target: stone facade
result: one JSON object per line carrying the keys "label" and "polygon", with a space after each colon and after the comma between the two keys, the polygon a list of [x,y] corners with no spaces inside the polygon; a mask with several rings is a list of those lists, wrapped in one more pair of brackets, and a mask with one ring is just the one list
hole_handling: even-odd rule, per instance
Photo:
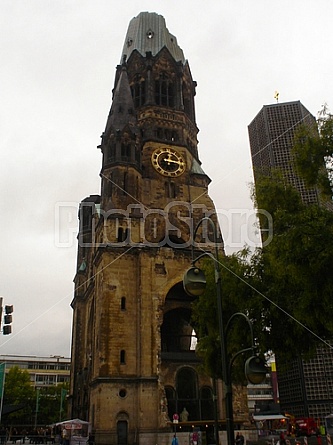
{"label": "stone facade", "polygon": [[[130,23],[121,60],[116,72],[112,104],[100,147],[103,156],[101,174],[101,195],[92,195],[81,202],[79,214],[78,256],[73,306],[73,327],[71,385],[71,416],[91,421],[96,444],[129,444],[133,443],[156,444],[173,430],[172,417],[186,407],[189,413],[189,423],[181,426],[190,429],[190,422],[214,421],[212,380],[199,372],[200,361],[195,353],[194,340],[195,334],[191,325],[191,306],[193,299],[184,292],[182,282],[185,271],[191,266],[193,228],[206,215],[216,220],[214,205],[207,192],[210,180],[203,170],[198,155],[194,100],[196,83],[192,79],[190,69],[176,40],[167,30],[163,17],[153,13],[142,13]],[[212,248],[213,240],[210,229],[204,224],[198,234],[199,247]],[[224,246],[219,236],[221,253]]]}

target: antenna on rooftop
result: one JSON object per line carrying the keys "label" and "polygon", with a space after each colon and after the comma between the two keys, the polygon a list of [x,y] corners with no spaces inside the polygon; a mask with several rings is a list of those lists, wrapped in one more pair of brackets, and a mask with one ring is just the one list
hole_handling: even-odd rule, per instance
{"label": "antenna on rooftop", "polygon": [[279,97],[279,93],[280,92],[276,91],[275,90],[274,97],[276,100],[278,104]]}

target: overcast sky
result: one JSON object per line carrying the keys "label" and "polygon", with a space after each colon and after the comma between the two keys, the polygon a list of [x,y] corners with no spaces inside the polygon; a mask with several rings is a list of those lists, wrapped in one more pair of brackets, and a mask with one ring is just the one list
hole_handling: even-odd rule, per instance
{"label": "overcast sky", "polygon": [[276,89],[280,94],[280,102],[300,100],[314,116],[325,102],[332,107],[333,83],[332,30],[333,0],[281,0],[277,3],[266,0],[125,0],[2,0],[0,20],[0,113],[1,154],[0,167],[1,194],[0,203],[1,218],[0,291],[5,304],[14,304],[13,334],[0,337],[0,354],[70,355],[73,285],[76,261],[77,208],[80,201],[88,195],[100,192],[101,153],[97,149],[110,107],[116,65],[120,63],[122,49],[129,21],[142,11],[157,12],[165,17],[169,31],[175,35],[189,62],[193,78],[197,81],[196,114],[199,130],[199,153],[203,168],[212,180],[210,193],[220,214],[228,253],[237,250],[246,244],[255,244],[249,183],[253,180],[247,126],[264,105],[273,103]]}

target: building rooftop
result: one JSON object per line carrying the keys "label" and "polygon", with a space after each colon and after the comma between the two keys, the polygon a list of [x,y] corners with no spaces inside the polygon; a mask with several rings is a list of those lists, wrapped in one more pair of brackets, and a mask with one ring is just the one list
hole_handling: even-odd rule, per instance
{"label": "building rooftop", "polygon": [[120,64],[122,64],[124,60],[128,59],[133,51],[137,50],[141,55],[145,57],[147,52],[151,52],[154,57],[163,47],[167,47],[167,48],[176,61],[180,61],[185,65],[185,58],[182,50],[178,45],[176,37],[169,32],[166,26],[164,17],[156,13],[145,12],[141,12],[138,16],[133,18],[130,22],[125,39]]}
{"label": "building rooftop", "polygon": [[56,355],[50,356],[46,356],[24,355],[14,355],[8,354],[6,355],[0,355],[0,362],[4,362],[4,361],[8,362],[13,361],[32,361],[37,362],[35,361],[41,362],[39,361],[48,362],[58,362],[56,361],[70,362],[71,360],[70,358]]}

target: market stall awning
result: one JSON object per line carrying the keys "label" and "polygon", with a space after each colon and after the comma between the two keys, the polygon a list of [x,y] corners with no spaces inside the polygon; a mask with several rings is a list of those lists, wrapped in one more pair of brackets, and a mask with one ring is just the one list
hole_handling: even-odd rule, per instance
{"label": "market stall awning", "polygon": [[288,418],[281,414],[272,414],[270,415],[253,415],[253,420],[256,421],[274,420],[279,420],[286,419]]}

